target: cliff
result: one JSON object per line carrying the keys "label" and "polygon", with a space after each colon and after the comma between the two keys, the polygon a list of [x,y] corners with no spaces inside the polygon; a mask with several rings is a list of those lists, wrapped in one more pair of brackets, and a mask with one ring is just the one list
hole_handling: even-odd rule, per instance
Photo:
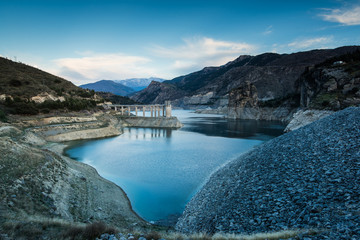
{"label": "cliff", "polygon": [[[246,82],[239,87],[231,90],[229,94],[228,116],[233,118],[252,119],[281,120],[287,122],[291,121],[293,114],[301,107],[299,114],[295,115],[293,125],[298,121],[301,126],[300,119],[308,122],[312,119],[315,120],[320,118],[323,114],[319,114],[321,110],[328,111],[337,111],[350,106],[358,106],[360,103],[360,53],[359,50],[331,58],[323,62],[312,67],[305,68],[305,70],[294,83],[295,91],[288,95],[270,100],[263,100],[259,97],[259,93],[258,89],[254,83]],[[309,114],[305,115],[300,113],[307,110],[319,110],[313,111],[312,118]]]}
{"label": "cliff", "polygon": [[359,165],[360,153],[360,108],[347,108],[328,117],[269,141],[246,153],[226,165],[214,173],[203,187],[192,199],[187,205],[183,214],[176,226],[177,230],[188,233],[197,232],[253,233],[275,231],[286,229],[319,229],[323,231],[317,239],[331,239],[360,238],[360,216],[358,210],[360,206],[360,189],[357,185],[360,179],[360,169]]}
{"label": "cliff", "polygon": [[315,109],[326,109],[335,111],[360,104],[360,51],[357,51],[351,54],[347,54],[337,58],[331,59],[311,69],[309,69],[301,76],[299,80],[301,99],[300,103],[302,107],[307,107]]}

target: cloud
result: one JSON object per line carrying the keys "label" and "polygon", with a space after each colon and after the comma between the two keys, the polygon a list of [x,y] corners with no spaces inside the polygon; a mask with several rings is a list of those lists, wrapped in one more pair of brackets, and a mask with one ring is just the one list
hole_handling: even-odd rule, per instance
{"label": "cloud", "polygon": [[269,26],[268,26],[264,32],[261,34],[266,35],[270,35],[273,31],[273,26],[271,25]]}
{"label": "cloud", "polygon": [[183,39],[184,44],[183,45],[170,48],[160,46],[156,46],[150,49],[152,53],[156,56],[170,60],[172,63],[171,67],[176,73],[182,74],[197,70],[206,66],[218,66],[226,63],[229,61],[233,60],[240,55],[248,54],[252,54],[257,50],[256,46],[251,44],[217,40],[206,37],[198,37],[194,38]]}
{"label": "cloud", "polygon": [[148,58],[139,56],[130,56],[119,53],[107,53],[103,54],[99,53],[86,52],[81,54],[82,56],[71,58],[63,58],[54,60],[56,71],[55,69],[56,74],[73,81],[76,84],[81,84],[89,82],[90,80],[95,81],[103,79],[121,79],[133,77],[146,77],[155,75],[155,71],[146,65],[152,61]]}
{"label": "cloud", "polygon": [[53,60],[52,73],[70,80],[78,85],[103,79],[118,80],[129,78],[144,77],[150,77],[152,76],[170,79],[177,76],[199,70],[207,66],[219,66],[233,60],[240,55],[249,54],[254,54],[257,47],[251,44],[217,40],[205,37],[200,38],[195,38],[185,39],[182,45],[173,47],[154,46],[149,48],[146,57],[142,56],[133,56],[120,53],[95,53],[90,51],[82,52],[76,52],[76,57],[57,59]]}
{"label": "cloud", "polygon": [[300,50],[298,49],[304,50],[316,48],[328,48],[327,44],[331,43],[333,41],[333,37],[331,36],[327,37],[320,37],[308,39],[297,40],[290,43],[287,46],[293,49],[294,50]]}
{"label": "cloud", "polygon": [[349,9],[323,9],[329,13],[319,14],[320,18],[321,17],[326,21],[341,23],[341,24],[350,26],[353,25],[360,25],[360,6],[356,6]]}

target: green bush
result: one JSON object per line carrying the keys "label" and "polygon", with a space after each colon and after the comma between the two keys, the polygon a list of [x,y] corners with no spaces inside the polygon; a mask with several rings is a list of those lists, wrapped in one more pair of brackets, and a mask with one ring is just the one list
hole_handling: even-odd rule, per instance
{"label": "green bush", "polygon": [[5,112],[0,109],[0,121],[5,122],[7,121],[7,118]]}

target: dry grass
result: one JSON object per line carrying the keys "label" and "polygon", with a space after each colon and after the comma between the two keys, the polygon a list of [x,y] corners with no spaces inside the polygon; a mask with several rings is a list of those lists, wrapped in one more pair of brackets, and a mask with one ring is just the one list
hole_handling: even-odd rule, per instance
{"label": "dry grass", "polygon": [[136,232],[135,229],[116,229],[100,222],[97,222],[89,224],[71,222],[58,218],[49,218],[41,216],[30,216],[26,217],[25,214],[22,222],[8,218],[2,228],[7,234],[15,239],[38,239],[43,236],[51,237],[49,239],[94,239],[104,233],[113,234],[120,232],[124,234],[133,233],[134,239],[138,239],[140,236],[144,236],[148,240],[157,240],[161,239],[174,240],[270,240],[296,238],[300,239],[304,236],[309,236],[321,233],[324,230],[313,229],[285,230],[276,232],[260,233],[246,235],[242,234],[235,234],[217,233],[211,236],[211,235],[204,233],[199,233],[186,235],[178,232],[162,230],[156,230],[149,228],[148,231],[139,228]]}
{"label": "dry grass", "polygon": [[247,235],[239,234],[233,234],[217,233],[212,236],[205,233],[199,233],[188,235],[182,234],[177,232],[173,232],[167,233],[162,234],[162,238],[169,240],[183,240],[187,239],[196,240],[269,240],[286,239],[290,238],[299,237],[303,235],[314,235],[319,233],[322,231],[318,230],[310,229],[312,230],[286,230],[275,232],[263,233],[259,233]]}

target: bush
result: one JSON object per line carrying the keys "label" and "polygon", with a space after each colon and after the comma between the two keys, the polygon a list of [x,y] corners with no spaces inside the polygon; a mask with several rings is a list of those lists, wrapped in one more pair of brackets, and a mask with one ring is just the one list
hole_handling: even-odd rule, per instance
{"label": "bush", "polygon": [[148,240],[157,240],[161,239],[161,235],[157,232],[152,231],[152,232],[149,233],[144,237]]}
{"label": "bush", "polygon": [[5,112],[3,112],[0,108],[0,121],[5,122],[7,121],[7,118]]}
{"label": "bush", "polygon": [[104,223],[100,222],[96,222],[89,225],[87,225],[84,231],[84,237],[87,239],[95,239],[96,237],[100,237],[101,234],[105,233],[106,229],[106,225]]}
{"label": "bush", "polygon": [[13,79],[9,81],[9,85],[15,87],[20,87],[22,85],[21,81],[14,79]]}
{"label": "bush", "polygon": [[64,234],[64,238],[77,239],[96,239],[96,238],[101,236],[101,234],[106,233],[111,234],[115,234],[116,230],[112,228],[107,227],[104,223],[100,222],[95,222],[90,224],[89,224],[84,227],[72,227]]}

